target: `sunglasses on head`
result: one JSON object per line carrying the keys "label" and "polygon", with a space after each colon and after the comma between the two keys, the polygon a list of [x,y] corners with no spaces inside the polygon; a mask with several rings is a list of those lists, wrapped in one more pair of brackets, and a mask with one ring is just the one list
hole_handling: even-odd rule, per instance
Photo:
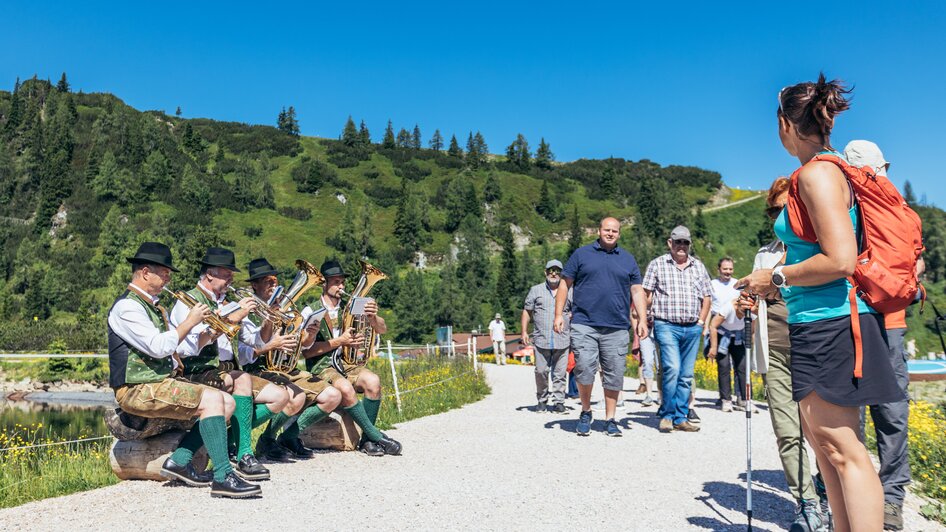
{"label": "sunglasses on head", "polygon": [[784,91],[790,87],[788,86],[782,88],[779,92],[777,97],[778,101],[778,109],[779,111],[784,113],[783,106],[783,101],[782,99]]}

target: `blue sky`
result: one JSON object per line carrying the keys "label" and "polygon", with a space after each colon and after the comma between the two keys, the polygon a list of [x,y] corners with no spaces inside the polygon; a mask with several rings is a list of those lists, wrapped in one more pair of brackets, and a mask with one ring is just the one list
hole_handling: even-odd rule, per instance
{"label": "blue sky", "polygon": [[907,178],[932,203],[946,207],[940,157],[946,152],[946,2],[747,3],[558,3],[428,3],[360,2],[351,7],[337,3],[124,3],[15,2],[4,6],[5,29],[0,34],[0,85],[9,91],[16,77],[45,76],[55,82],[64,70],[76,90],[112,92],[138,109],[183,110],[184,116],[273,124],[281,106],[296,107],[303,134],[336,137],[348,115],[365,120],[377,139],[390,117],[397,128],[419,124],[426,140],[436,128],[463,141],[470,130],[481,130],[493,152],[500,153],[521,131],[535,148],[544,136],[560,160],[617,156],[635,160],[646,158],[665,164],[691,164],[719,171],[730,186],[761,188],[798,165],[782,149],[775,130],[776,93],[785,85],[815,78],[820,70],[856,85],[853,108],[839,117],[832,144],[841,149],[847,141],[862,137],[877,142],[893,164],[889,175],[899,187]]}

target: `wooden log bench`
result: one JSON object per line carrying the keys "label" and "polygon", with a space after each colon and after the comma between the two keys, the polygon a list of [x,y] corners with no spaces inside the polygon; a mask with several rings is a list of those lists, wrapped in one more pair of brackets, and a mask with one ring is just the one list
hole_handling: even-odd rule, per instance
{"label": "wooden log bench", "polygon": [[331,413],[331,415],[320,422],[307,427],[300,435],[303,444],[314,449],[325,449],[341,451],[355,451],[362,434],[361,429],[345,411]]}
{"label": "wooden log bench", "polygon": [[[109,460],[113,471],[118,478],[124,480],[148,480],[167,481],[159,474],[163,463],[178,446],[180,441],[194,422],[165,419],[151,419],[128,415],[119,409],[107,410],[104,416],[106,425],[116,438],[110,449]],[[194,466],[199,470],[205,469],[209,460],[205,449],[201,448],[195,455],[193,459]]]}

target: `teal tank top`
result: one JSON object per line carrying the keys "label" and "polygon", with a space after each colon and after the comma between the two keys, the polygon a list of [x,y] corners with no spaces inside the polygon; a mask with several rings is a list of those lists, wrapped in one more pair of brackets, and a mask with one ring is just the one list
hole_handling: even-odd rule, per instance
{"label": "teal tank top", "polygon": [[[850,315],[850,303],[848,297],[852,285],[845,277],[819,286],[792,286],[780,290],[789,312],[788,319],[789,324],[807,323]],[[774,223],[774,232],[786,247],[786,256],[785,265],[794,265],[822,252],[819,244],[804,241],[795,234],[788,221],[787,209],[783,209]],[[857,302],[859,314],[876,312],[858,297]],[[858,223],[857,206],[855,205],[848,211],[856,233]]]}

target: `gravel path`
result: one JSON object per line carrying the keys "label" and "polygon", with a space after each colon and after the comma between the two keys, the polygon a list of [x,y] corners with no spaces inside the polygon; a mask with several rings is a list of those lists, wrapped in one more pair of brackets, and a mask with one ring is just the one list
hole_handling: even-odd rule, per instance
{"label": "gravel path", "polygon": [[[626,427],[623,439],[603,436],[603,412],[597,412],[592,435],[583,439],[573,433],[579,407],[571,401],[567,415],[535,414],[532,367],[485,365],[494,392],[484,400],[461,409],[404,423],[390,434],[405,444],[405,456],[373,458],[357,453],[325,453],[303,463],[270,465],[274,480],[264,483],[262,499],[238,501],[211,498],[206,490],[148,482],[125,482],[109,487],[0,511],[0,530],[65,530],[208,529],[221,526],[231,530],[314,529],[448,529],[515,530],[590,528],[597,530],[745,530],[745,417],[738,413],[726,414],[712,407],[716,392],[699,391],[696,405],[704,425],[701,433],[658,433],[654,407],[642,408],[633,393],[638,381],[626,378],[625,387],[630,404],[618,412]],[[787,495],[767,412],[753,418],[754,520],[757,530],[781,530],[791,520],[793,503]],[[918,516],[916,499],[909,498],[905,510],[906,530],[944,530]]]}

